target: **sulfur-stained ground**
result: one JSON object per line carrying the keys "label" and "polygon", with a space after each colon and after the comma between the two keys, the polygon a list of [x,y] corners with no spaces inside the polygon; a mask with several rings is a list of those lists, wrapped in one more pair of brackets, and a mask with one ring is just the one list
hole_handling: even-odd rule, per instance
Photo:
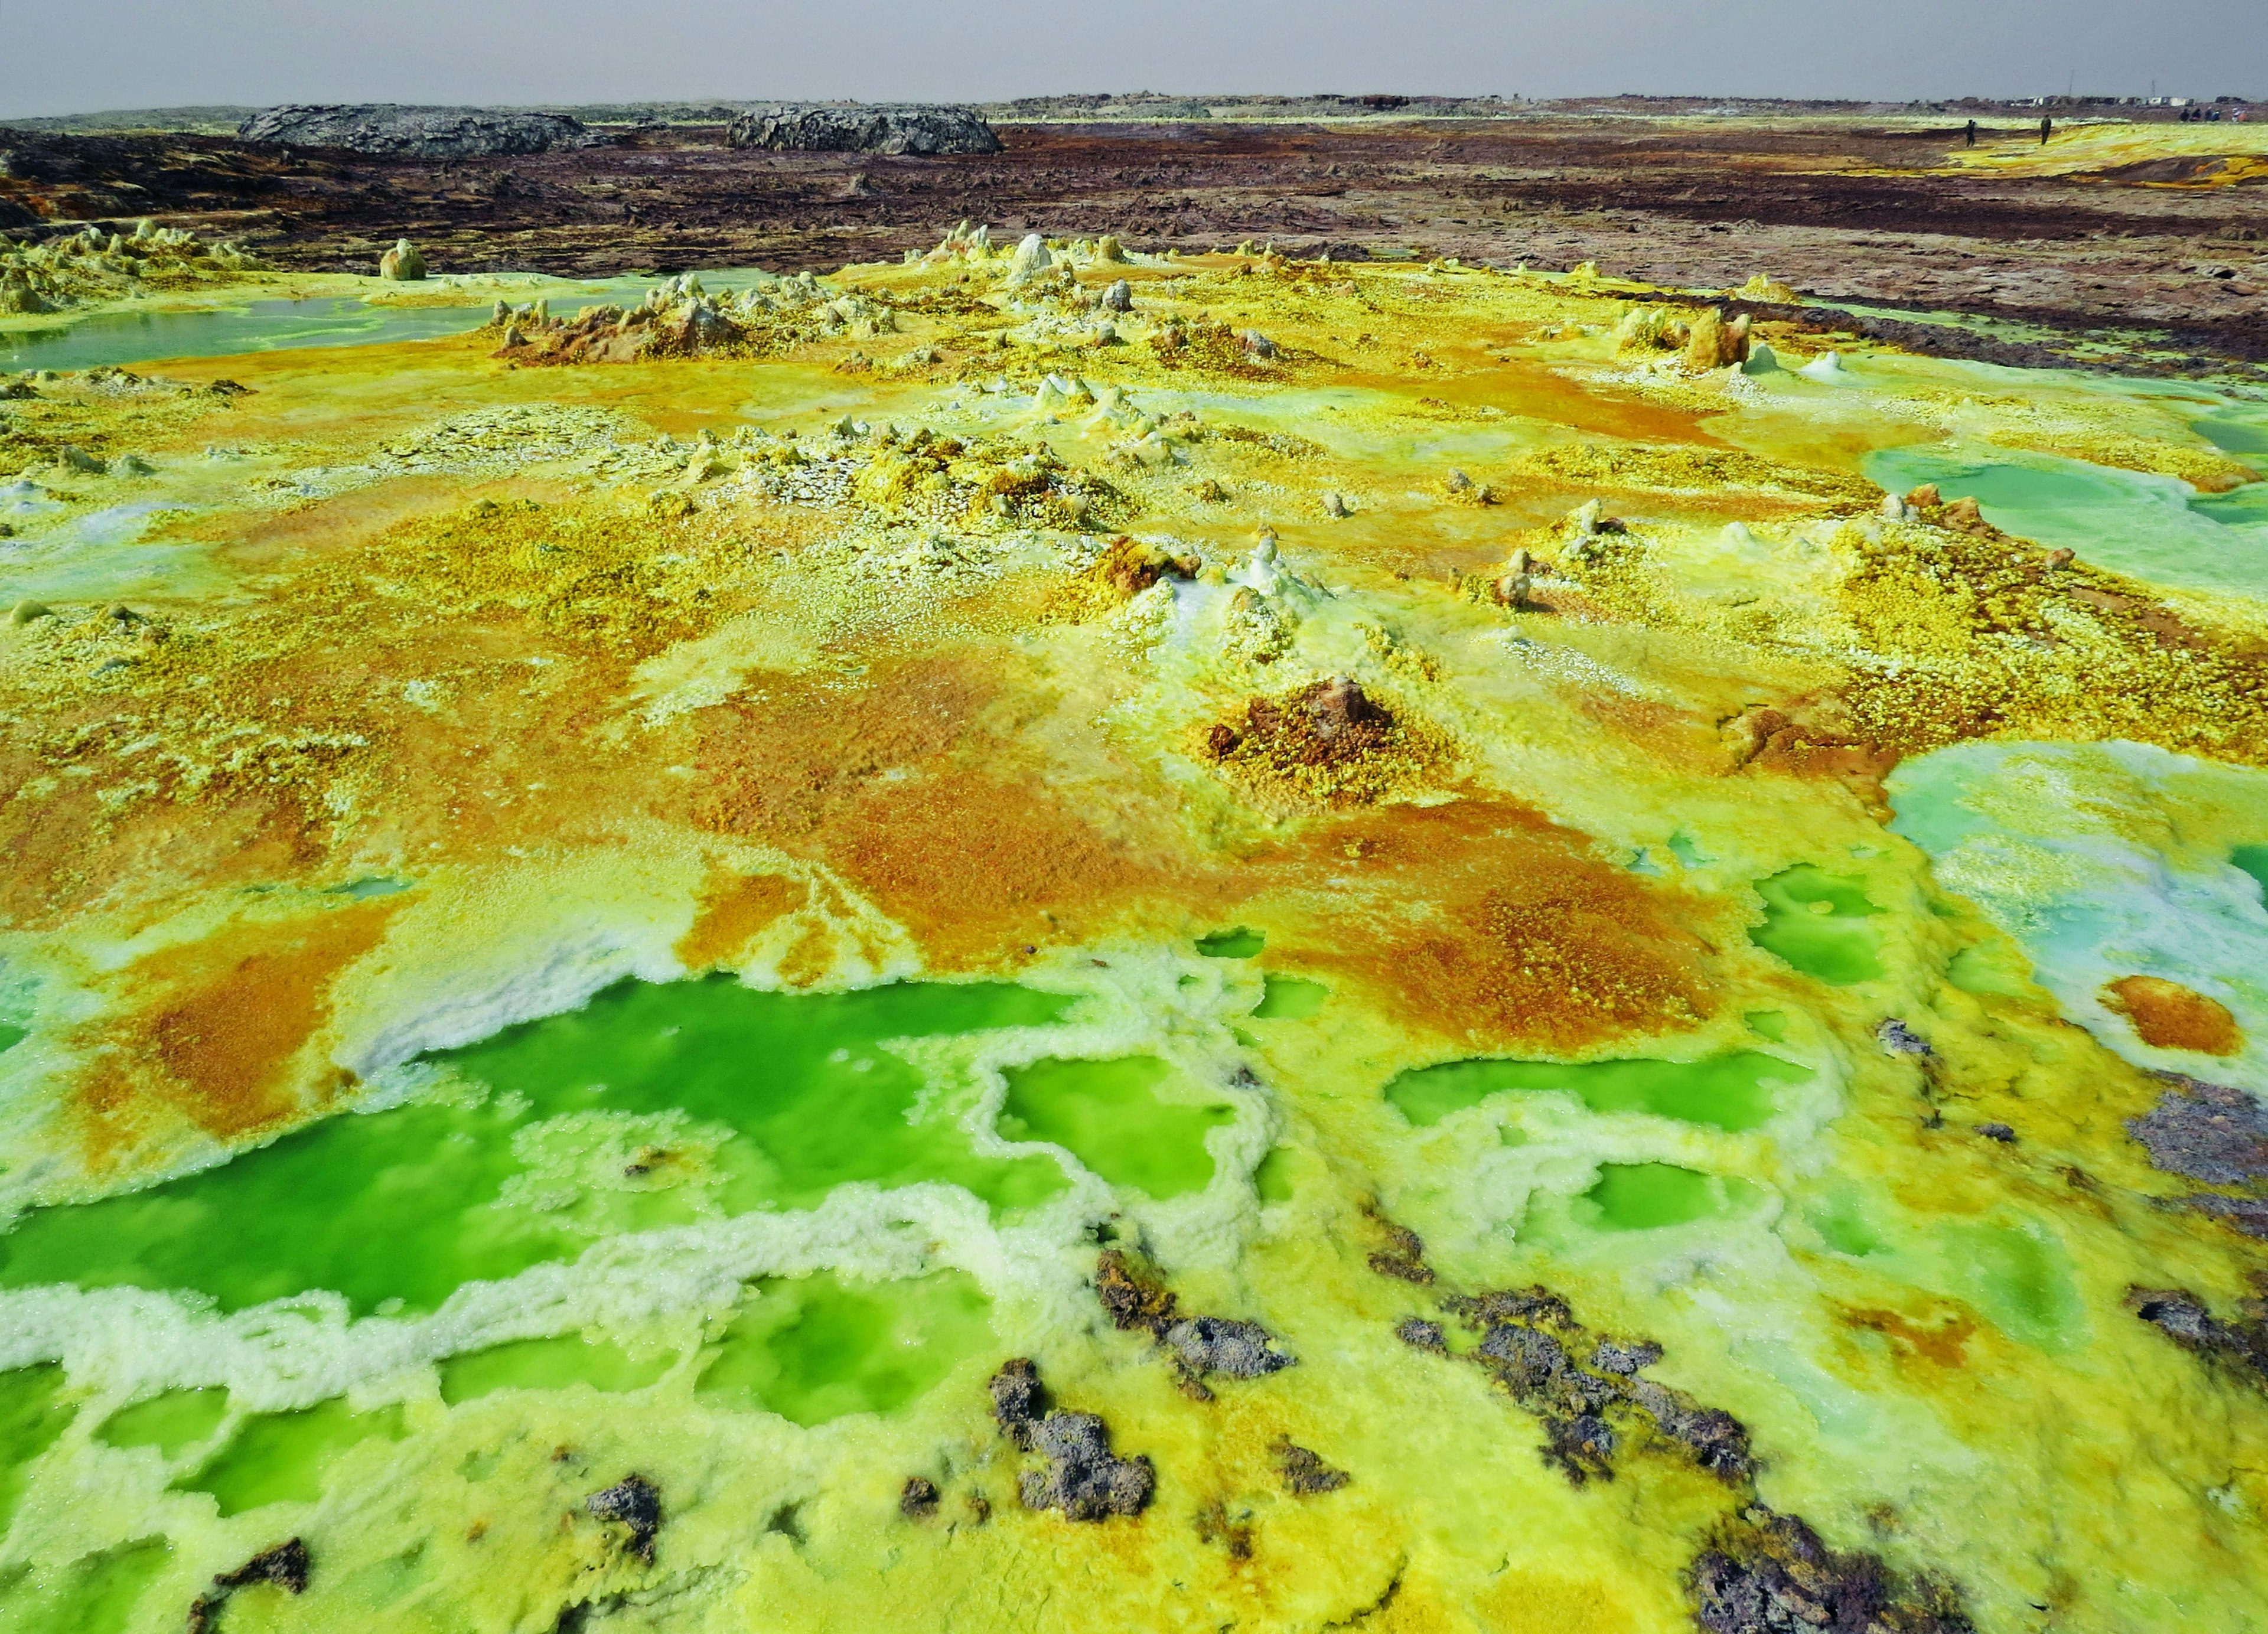
{"label": "sulfur-stained ground", "polygon": [[707,290],[680,277],[602,311],[471,310],[449,338],[188,359],[29,379],[5,403],[0,649],[0,1186],[16,1223],[0,1240],[0,1627],[466,1630],[2249,1630],[2264,1623],[2259,1115],[2268,700],[2256,388],[2008,369],[1851,345],[1602,275],[1002,245],[962,230],[926,257]]}

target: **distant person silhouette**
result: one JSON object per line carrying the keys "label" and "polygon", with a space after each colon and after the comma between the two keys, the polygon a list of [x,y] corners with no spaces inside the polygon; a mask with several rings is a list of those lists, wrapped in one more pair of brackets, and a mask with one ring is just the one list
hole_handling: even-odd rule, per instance
{"label": "distant person silhouette", "polygon": [[2051,116],[2043,116],[2040,122],[2040,143],[2043,145],[2047,144],[2051,134],[2052,123]]}
{"label": "distant person silhouette", "polygon": [[1967,121],[1964,135],[1964,145],[1970,148],[1975,146],[1978,131],[1977,121],[1971,119]]}

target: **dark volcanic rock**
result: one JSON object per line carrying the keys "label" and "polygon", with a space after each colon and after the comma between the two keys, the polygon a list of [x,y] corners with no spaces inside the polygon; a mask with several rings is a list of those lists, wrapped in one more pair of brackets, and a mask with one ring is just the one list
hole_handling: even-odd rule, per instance
{"label": "dark volcanic rock", "polygon": [[600,145],[609,139],[568,116],[522,111],[380,104],[373,105],[289,105],[264,110],[244,121],[237,134],[245,139],[426,158],[531,153]]}
{"label": "dark volcanic rock", "polygon": [[2168,1072],[2160,1078],[2173,1086],[2147,1115],[2127,1121],[2128,1130],[2148,1149],[2153,1165],[2159,1169],[2209,1183],[2234,1184],[2268,1176],[2268,1115],[2243,1091]]}
{"label": "dark volcanic rock", "polygon": [[1973,1625],[1952,1586],[1931,1580],[1902,1581],[1872,1554],[1835,1552],[1802,1520],[1756,1504],[1720,1525],[1713,1540],[1689,1569],[1687,1586],[1697,1624],[1709,1634],[1790,1634],[1815,1628],[1834,1634],[1972,1634]]}
{"label": "dark volcanic rock", "polygon": [[1217,1373],[1241,1379],[1257,1378],[1292,1365],[1294,1358],[1277,1347],[1273,1336],[1258,1324],[1219,1317],[1201,1316],[1174,1321],[1160,1336],[1162,1343],[1175,1351],[1183,1365],[1195,1374]]}
{"label": "dark volcanic rock", "polygon": [[989,1384],[995,1417],[1005,1436],[1018,1447],[1043,1454],[1049,1461],[1045,1472],[1026,1471],[1019,1480],[1020,1497],[1027,1509],[1056,1508],[1074,1520],[1100,1520],[1114,1515],[1135,1515],[1147,1506],[1155,1487],[1155,1468],[1146,1455],[1125,1460],[1112,1454],[1108,1427],[1098,1416],[1053,1410],[1031,1360],[1015,1358],[1005,1364]]}
{"label": "dark volcanic rock", "polygon": [[2215,1318],[2198,1297],[2186,1290],[2154,1290],[2139,1288],[2130,1289],[2125,1303],[2140,1319],[2152,1324],[2177,1343],[2211,1363],[2231,1366],[2246,1380],[2256,1385],[2268,1382],[2268,1327],[2257,1301],[2245,1301],[2248,1309],[2234,1321]]}
{"label": "dark volcanic rock", "polygon": [[303,1541],[296,1536],[255,1555],[234,1571],[215,1577],[216,1586],[232,1590],[258,1583],[272,1583],[296,1595],[305,1592],[310,1571],[310,1556]]}
{"label": "dark volcanic rock", "polygon": [[1020,1497],[1027,1508],[1056,1508],[1073,1520],[1100,1520],[1108,1517],[1138,1515],[1148,1505],[1155,1485],[1155,1470],[1146,1455],[1126,1460],[1113,1455],[1105,1421],[1089,1413],[1055,1412],[1041,1424],[1033,1438],[1033,1449],[1049,1458],[1046,1472],[1026,1472],[1020,1479]]}
{"label": "dark volcanic rock", "polygon": [[595,1520],[622,1523],[629,1530],[629,1551],[648,1564],[652,1561],[656,1537],[663,1519],[659,1490],[643,1476],[633,1473],[615,1485],[590,1494],[585,1500],[585,1509]]}
{"label": "dark volcanic rock", "polygon": [[1280,1349],[1273,1336],[1257,1323],[1210,1315],[1183,1316],[1175,1295],[1121,1250],[1109,1248],[1099,1257],[1095,1284],[1100,1300],[1119,1330],[1145,1330],[1174,1357],[1186,1381],[1193,1384],[1209,1373],[1241,1379],[1258,1378],[1292,1365],[1295,1358]]}
{"label": "dark volcanic rock", "polygon": [[212,1634],[223,1609],[234,1590],[259,1584],[272,1584],[296,1596],[306,1592],[311,1568],[310,1555],[303,1541],[296,1536],[256,1554],[233,1571],[214,1576],[212,1593],[197,1597],[192,1603],[186,1621],[186,1634]]}
{"label": "dark volcanic rock", "polygon": [[[1614,1478],[1616,1456],[1630,1442],[1615,1426],[1634,1427],[1681,1447],[1685,1456],[1725,1483],[1738,1487],[1750,1480],[1756,1467],[1746,1428],[1729,1413],[1703,1406],[1683,1393],[1642,1376],[1663,1354],[1653,1341],[1602,1338],[1582,1327],[1564,1299],[1543,1285],[1445,1298],[1442,1306],[1483,1336],[1467,1358],[1489,1372],[1515,1401],[1539,1417],[1545,1434],[1543,1458],[1576,1484]],[[1438,1324],[1406,1319],[1396,1333],[1415,1348],[1442,1352],[1446,1338]]]}
{"label": "dark volcanic rock", "polygon": [[855,106],[784,105],[752,110],[733,121],[727,131],[728,144],[739,148],[925,155],[999,152],[1003,145],[990,126],[973,111],[952,106],[869,105]]}

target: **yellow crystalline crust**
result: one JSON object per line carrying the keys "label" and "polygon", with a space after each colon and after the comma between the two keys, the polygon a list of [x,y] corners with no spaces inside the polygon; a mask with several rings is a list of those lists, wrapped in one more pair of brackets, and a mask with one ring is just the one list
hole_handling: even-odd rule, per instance
{"label": "yellow crystalline crust", "polygon": [[[684,1367],[632,1394],[512,1389],[447,1406],[421,1356],[353,1380],[354,1401],[401,1403],[401,1433],[342,1454],[317,1498],[224,1517],[144,1457],[64,1432],[18,1503],[0,1591],[20,1623],[137,1539],[168,1546],[115,1627],[174,1629],[213,1577],[295,1535],[314,1563],[305,1589],[235,1588],[218,1626],[264,1630],[1645,1630],[1684,1628],[1723,1562],[1908,1630],[2244,1630],[2262,1625],[2267,1415],[2258,1386],[2135,1317],[2130,1290],[2183,1288],[2233,1321],[2259,1249],[2178,1196],[2124,1129],[2162,1089],[2014,975],[1982,992],[1946,975],[1963,950],[2022,961],[1885,823],[1888,769],[1962,737],[2128,737],[2250,766],[2268,763],[2257,613],[2062,563],[1940,502],[1885,521],[1859,458],[1936,434],[1960,392],[1886,357],[1876,394],[1804,408],[1729,372],[1616,353],[1635,290],[1461,268],[1069,257],[1019,284],[980,249],[830,279],[872,316],[743,353],[525,368],[500,336],[238,357],[42,384],[0,449],[58,510],[17,564],[0,645],[0,939],[32,1035],[5,1056],[14,1205],[107,1196],[357,1107],[406,1056],[572,1003],[613,977],[730,970],[757,987],[827,991],[911,975],[1022,979],[1095,1005],[1089,1054],[1204,1049],[1259,1086],[1211,1189],[1168,1206],[1123,1193],[1023,1284],[988,1226],[909,1249],[983,1284],[1001,1342],[897,1411],[817,1424],[701,1406]],[[1662,1347],[1648,1378],[1740,1423],[1750,1454],[1721,1469],[1620,1406],[1610,1457],[1554,1459],[1541,1398],[1475,1361],[1474,1296],[1542,1285],[1570,1314],[1535,1327],[1584,1365],[1598,1338]],[[1747,1049],[1796,1064],[1769,1120],[1736,1129],[1506,1093],[1417,1123],[1382,1093],[1405,1070],[1469,1058],[1695,1060]],[[1141,1515],[1086,1522],[1023,1506],[985,1380],[1017,1353],[1157,1476]],[[1298,1365],[1185,1390],[1147,1332],[1113,1328],[1088,1282],[1114,1234],[1195,1310],[1262,1322]],[[1759,946],[1760,882],[1807,865],[1864,892],[1874,976],[1835,986]],[[1602,1164],[1710,1174],[1713,1211],[1669,1227],[1608,1229]],[[2146,408],[2061,394],[2058,440],[2213,455]],[[662,1494],[650,1562],[585,1498],[634,1469]],[[146,500],[154,520],[124,568],[56,530]],[[1329,990],[1312,1019],[1252,1019],[1270,973]],[[99,476],[59,462],[63,445],[146,456],[151,476]],[[1241,925],[1266,938],[1249,963],[1198,958],[1196,937]],[[1285,1475],[1287,1442],[1350,1478],[1303,1493]],[[108,1410],[129,1389],[96,1371],[69,1384]],[[1884,1049],[1888,1017],[1928,1041],[1927,1057]],[[910,1475],[939,1488],[933,1513],[902,1505]],[[1762,332],[1793,365],[1818,342]],[[1770,1526],[1800,1515],[1825,1556]]]}

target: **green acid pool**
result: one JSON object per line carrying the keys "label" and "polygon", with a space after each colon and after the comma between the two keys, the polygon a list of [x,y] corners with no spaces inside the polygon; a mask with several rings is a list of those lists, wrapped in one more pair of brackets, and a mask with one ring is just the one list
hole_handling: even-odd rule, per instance
{"label": "green acid pool", "polygon": [[0,1287],[54,1284],[193,1290],[232,1311],[317,1289],[344,1294],[354,1312],[434,1309],[467,1281],[504,1278],[545,1261],[570,1260],[603,1237],[776,1207],[809,1208],[847,1182],[959,1184],[1003,1211],[1042,1202],[1066,1183],[1047,1157],[981,1157],[949,1108],[917,1109],[924,1079],[884,1041],[1050,1024],[1072,1000],[1010,984],[900,984],[827,997],[760,993],[723,978],[665,984],[624,982],[575,1012],[526,1023],[437,1058],[487,1091],[330,1118],[198,1174],[91,1203],[35,1210],[0,1240]]}

